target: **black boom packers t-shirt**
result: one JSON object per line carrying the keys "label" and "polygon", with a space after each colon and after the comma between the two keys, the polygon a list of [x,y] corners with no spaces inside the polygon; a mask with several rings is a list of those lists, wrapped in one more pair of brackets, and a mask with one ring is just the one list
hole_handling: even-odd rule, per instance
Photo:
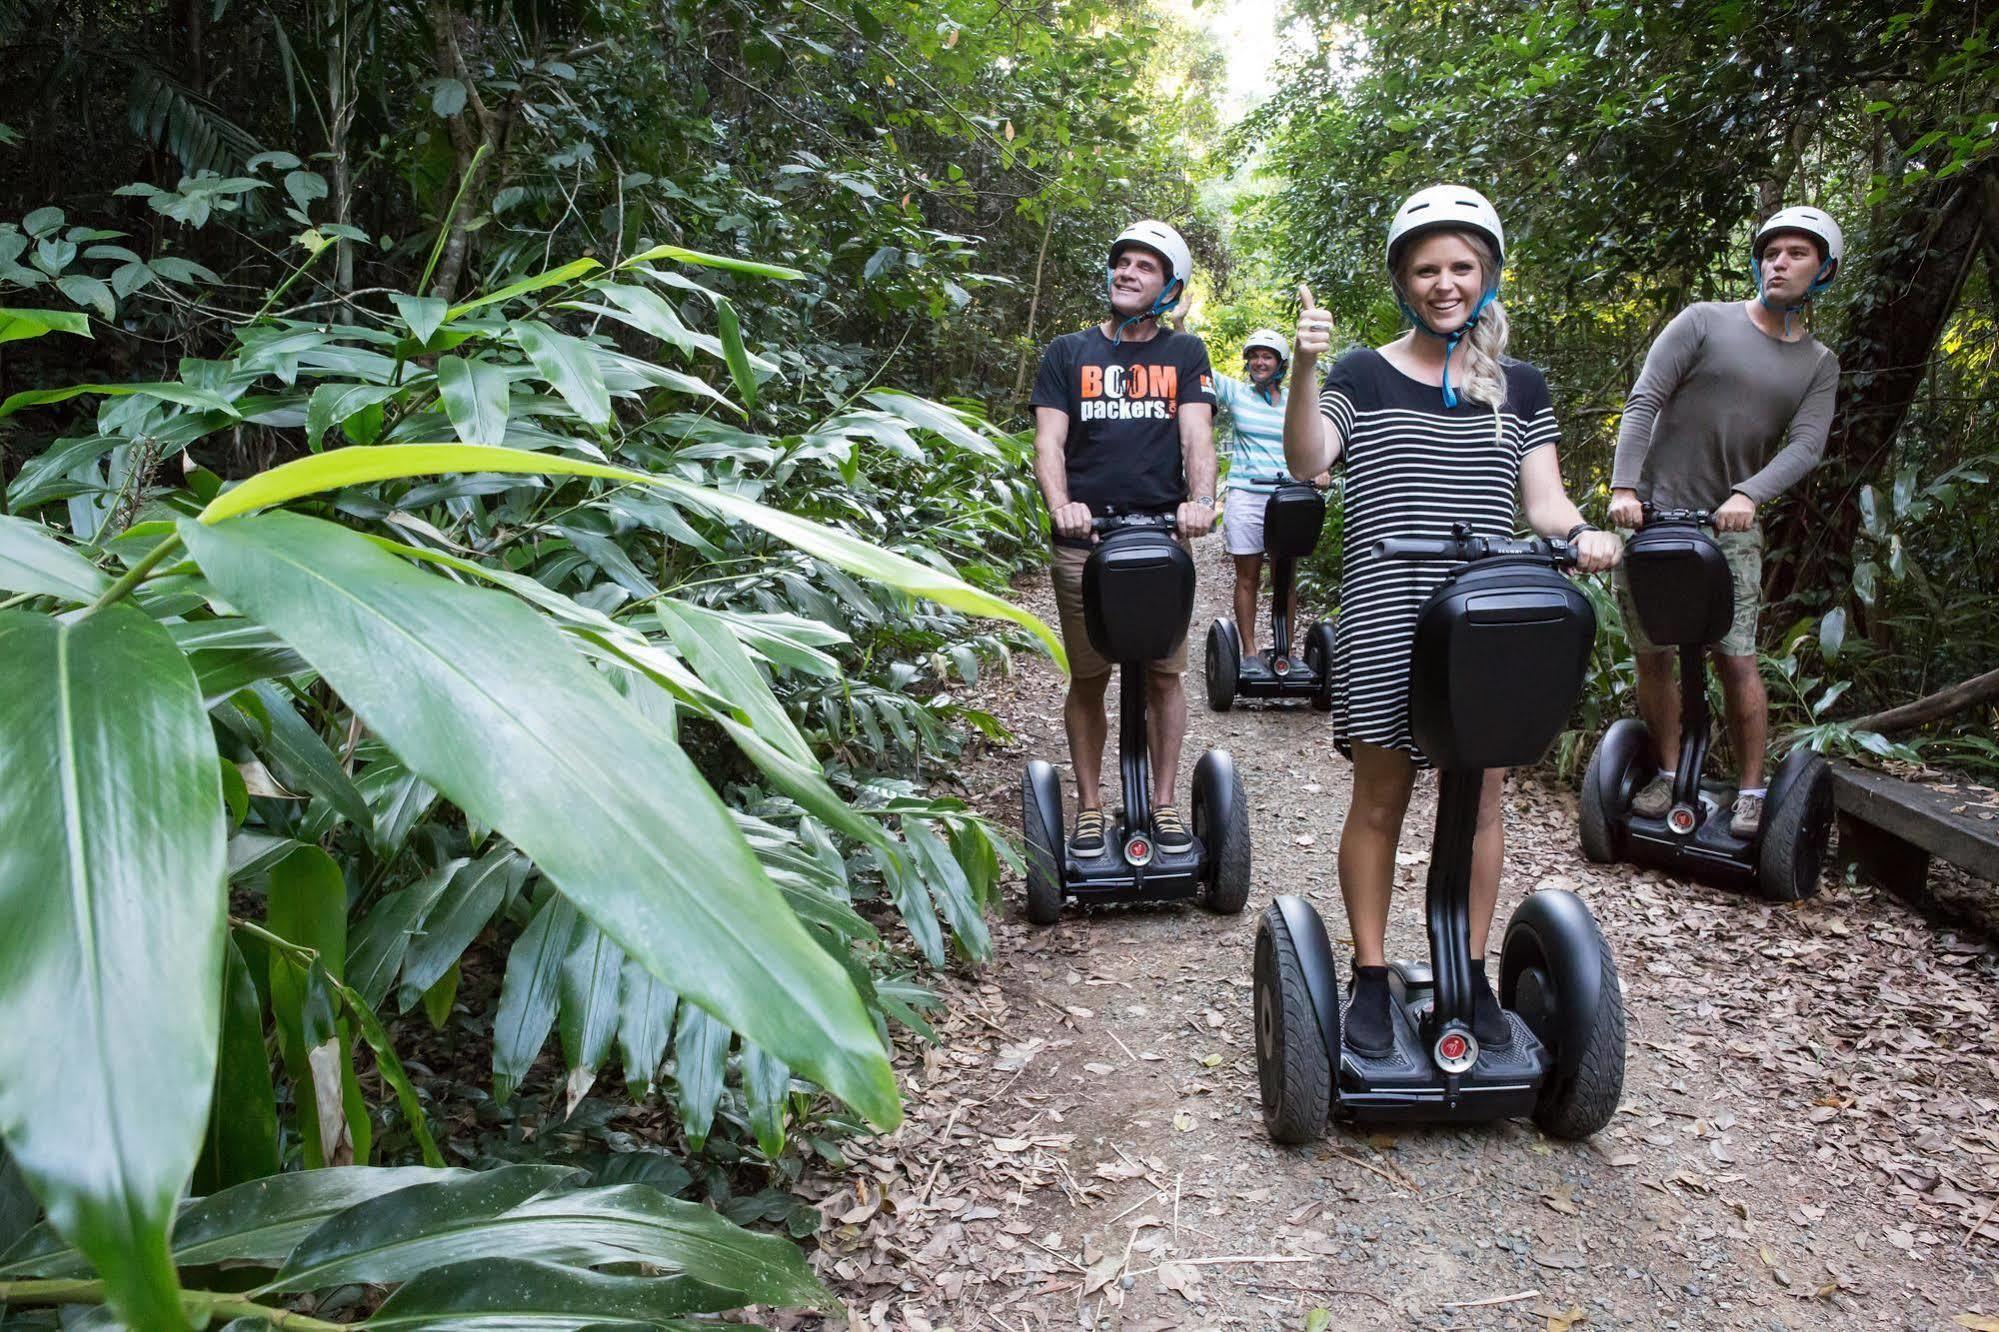
{"label": "black boom packers t-shirt", "polygon": [[1059,409],[1069,415],[1066,460],[1069,497],[1099,513],[1111,506],[1146,512],[1169,512],[1188,497],[1182,464],[1178,416],[1182,404],[1214,404],[1212,374],[1205,344],[1196,335],[1162,331],[1149,340],[1114,343],[1096,326],[1054,339],[1044,352],[1030,401],[1031,406]]}

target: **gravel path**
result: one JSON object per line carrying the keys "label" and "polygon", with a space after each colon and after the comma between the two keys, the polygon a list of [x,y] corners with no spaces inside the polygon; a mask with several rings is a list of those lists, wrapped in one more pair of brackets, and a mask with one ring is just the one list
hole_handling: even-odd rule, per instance
{"label": "gravel path", "polygon": [[[1259,1121],[1250,1012],[1250,957],[1257,913],[1280,890],[1317,902],[1346,961],[1334,857],[1351,771],[1332,749],[1328,720],[1299,703],[1210,713],[1199,695],[1199,635],[1224,602],[1227,570],[1217,542],[1203,542],[1186,769],[1203,747],[1227,747],[1242,767],[1252,807],[1254,891],[1243,915],[1220,919],[1192,907],[1068,912],[1049,930],[1025,924],[1014,884],[989,968],[947,983],[941,1047],[916,1047],[905,1062],[911,1120],[828,1182],[819,1265],[851,1304],[850,1327],[1043,1329],[1642,1328],[1646,1329],[1999,1328],[1999,956],[1985,940],[1938,928],[1872,888],[1832,885],[1813,902],[1781,908],[1639,870],[1586,865],[1576,846],[1573,795],[1530,778],[1511,783],[1500,921],[1537,885],[1578,890],[1605,927],[1626,985],[1631,1047],[1623,1106],[1612,1126],[1587,1145],[1550,1141],[1524,1120],[1467,1129],[1335,1130],[1308,1149],[1273,1147]],[[1063,759],[1059,676],[1044,660],[1024,658],[978,692],[1017,738],[966,765],[964,789],[1017,832],[1019,768],[1029,756]],[[1435,787],[1422,783],[1405,830],[1389,954],[1426,956],[1420,911]],[[1045,582],[1020,594],[1052,622]]]}

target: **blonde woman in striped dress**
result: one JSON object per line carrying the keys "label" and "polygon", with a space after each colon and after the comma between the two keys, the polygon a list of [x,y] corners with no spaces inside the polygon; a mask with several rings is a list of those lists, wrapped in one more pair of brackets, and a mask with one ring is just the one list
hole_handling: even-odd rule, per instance
{"label": "blonde woman in striped dress", "polygon": [[[1410,736],[1409,671],[1417,613],[1450,570],[1441,563],[1372,560],[1369,547],[1382,537],[1447,536],[1454,522],[1467,522],[1478,535],[1512,536],[1516,497],[1533,532],[1577,541],[1584,571],[1607,569],[1621,557],[1619,539],[1588,524],[1565,493],[1553,444],[1558,433],[1545,380],[1537,368],[1505,357],[1508,323],[1497,298],[1504,255],[1504,233],[1492,204],[1474,190],[1442,185],[1411,196],[1391,224],[1386,259],[1396,298],[1412,328],[1383,347],[1350,350],[1331,367],[1317,396],[1297,391],[1288,405],[1283,435],[1288,466],[1294,475],[1313,475],[1337,463],[1345,466],[1344,559],[1334,664],[1335,743],[1354,762],[1353,795],[1339,844],[1339,875],[1357,954],[1345,1025],[1347,1043],[1365,1053],[1385,1053],[1392,1045],[1384,946],[1396,849],[1417,769],[1429,766]],[[1504,853],[1500,813],[1504,771],[1490,770],[1482,788],[1471,885],[1475,1034],[1482,1045],[1500,1047],[1511,1035],[1482,967]],[[1333,335],[1330,318],[1301,287],[1303,305],[1293,357],[1298,384],[1308,384]]]}

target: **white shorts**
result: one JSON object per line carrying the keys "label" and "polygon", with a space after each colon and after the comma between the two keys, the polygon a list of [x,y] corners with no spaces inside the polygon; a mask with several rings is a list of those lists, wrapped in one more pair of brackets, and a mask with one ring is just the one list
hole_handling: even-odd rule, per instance
{"label": "white shorts", "polygon": [[1225,496],[1223,526],[1226,552],[1231,555],[1261,555],[1264,551],[1263,535],[1265,512],[1270,498],[1269,494],[1230,487]]}

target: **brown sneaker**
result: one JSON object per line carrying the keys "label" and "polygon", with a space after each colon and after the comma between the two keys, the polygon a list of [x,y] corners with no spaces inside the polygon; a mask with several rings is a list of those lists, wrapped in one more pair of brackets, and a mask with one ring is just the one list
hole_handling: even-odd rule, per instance
{"label": "brown sneaker", "polygon": [[1674,781],[1673,775],[1662,772],[1656,776],[1633,797],[1631,808],[1633,813],[1648,818],[1659,818],[1666,814],[1673,802],[1672,790]]}
{"label": "brown sneaker", "polygon": [[1763,794],[1739,794],[1734,803],[1729,828],[1732,835],[1743,838],[1753,838],[1759,833],[1765,798]]}
{"label": "brown sneaker", "polygon": [[1075,831],[1070,840],[1070,848],[1073,853],[1083,858],[1093,858],[1105,854],[1107,848],[1105,815],[1101,809],[1087,809],[1079,812]]}

